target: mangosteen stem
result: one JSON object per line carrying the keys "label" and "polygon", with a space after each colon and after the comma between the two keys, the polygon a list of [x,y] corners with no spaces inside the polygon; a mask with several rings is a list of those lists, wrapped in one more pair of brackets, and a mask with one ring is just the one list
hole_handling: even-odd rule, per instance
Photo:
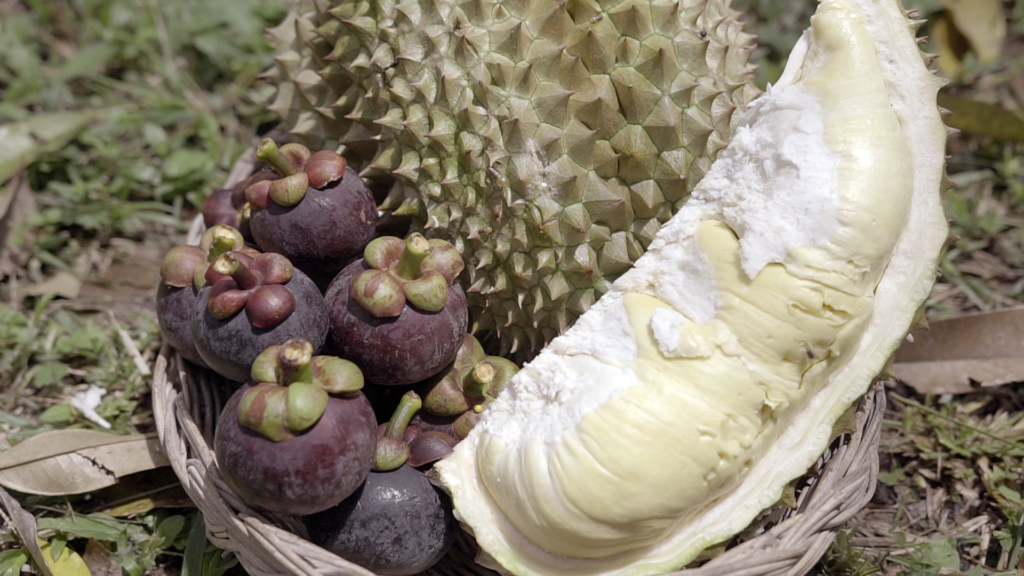
{"label": "mangosteen stem", "polygon": [[236,244],[237,238],[232,232],[225,228],[217,228],[213,233],[212,241],[208,252],[207,261],[211,262],[221,255],[234,249]]}
{"label": "mangosteen stem", "polygon": [[489,389],[497,374],[494,366],[488,362],[483,361],[476,364],[470,374],[464,383],[463,389],[466,394],[475,397],[482,397]]}
{"label": "mangosteen stem", "polygon": [[313,379],[313,369],[312,361],[314,349],[310,341],[299,339],[290,339],[283,344],[278,351],[279,384],[288,385],[297,382],[311,383]]}
{"label": "mangosteen stem", "polygon": [[211,265],[218,274],[230,276],[238,285],[240,289],[247,290],[254,289],[262,284],[262,280],[260,276],[253,271],[238,258],[235,252],[226,252],[215,259]]}
{"label": "mangosteen stem", "polygon": [[395,440],[402,440],[407,428],[416,412],[422,407],[422,401],[419,395],[415,392],[410,390],[403,395],[397,408],[396,409],[385,430],[384,437]]}
{"label": "mangosteen stem", "polygon": [[257,159],[270,165],[273,170],[283,177],[290,176],[298,171],[292,163],[279,149],[273,140],[266,138],[261,141],[257,149]]}
{"label": "mangosteen stem", "polygon": [[422,262],[430,252],[430,246],[425,237],[418,233],[413,233],[406,240],[404,249],[395,270],[398,276],[406,280],[412,280],[420,277],[420,266]]}

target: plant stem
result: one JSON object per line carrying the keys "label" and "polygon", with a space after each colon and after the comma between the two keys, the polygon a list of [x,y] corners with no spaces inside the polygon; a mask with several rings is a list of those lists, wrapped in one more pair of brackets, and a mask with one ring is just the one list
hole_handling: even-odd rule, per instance
{"label": "plant stem", "polygon": [[262,140],[259,145],[257,151],[257,159],[270,165],[273,170],[282,176],[290,176],[298,171],[291,162],[279,149],[273,140],[268,138]]}
{"label": "plant stem", "polygon": [[402,439],[411,420],[416,413],[422,406],[422,401],[418,394],[413,391],[408,391],[403,396],[398,407],[396,409],[386,428],[384,436],[389,439],[398,440]]}
{"label": "plant stem", "polygon": [[398,276],[406,280],[412,280],[418,278],[420,274],[420,266],[422,262],[430,252],[430,246],[425,237],[418,233],[413,233],[407,238],[404,249],[395,270]]}

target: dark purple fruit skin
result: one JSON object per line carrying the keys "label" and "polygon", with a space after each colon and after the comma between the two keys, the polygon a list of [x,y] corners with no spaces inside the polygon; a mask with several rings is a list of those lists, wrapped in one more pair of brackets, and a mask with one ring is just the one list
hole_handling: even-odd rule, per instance
{"label": "dark purple fruit skin", "polygon": [[371,472],[363,486],[338,506],[307,518],[307,524],[312,542],[376,573],[387,576],[402,576],[416,574],[429,568],[444,556],[454,541],[457,528],[448,497],[429,483],[422,472],[405,465],[396,470],[384,473]]}
{"label": "dark purple fruit skin", "polygon": [[375,419],[368,401],[360,394],[349,397],[330,397],[325,412],[314,426],[302,434],[281,442],[274,442],[238,423],[237,410],[242,394],[252,386],[251,382],[238,389],[229,400],[219,418],[214,441],[214,446],[221,475],[235,493],[252,506],[283,514],[308,515],[336,506],[361,486],[371,469],[377,440]]}
{"label": "dark purple fruit skin", "polygon": [[458,284],[449,287],[448,298],[443,309],[437,313],[425,312],[407,304],[399,316],[388,318],[377,318],[348,296],[351,282],[356,275],[369,268],[361,258],[342,270],[330,285],[325,296],[328,305],[331,323],[328,346],[335,354],[356,363],[362,369],[366,383],[389,386],[412,384],[433,376],[454,360],[465,336],[468,324],[468,310],[465,294]]}
{"label": "dark purple fruit skin", "polygon": [[249,223],[251,233],[263,252],[277,252],[287,257],[297,267],[316,279],[320,276],[332,277],[354,258],[360,255],[375,233],[378,216],[376,204],[370,191],[353,168],[346,168],[343,178],[322,189],[308,188],[305,197],[296,206],[288,208],[272,203],[265,209],[252,212]]}
{"label": "dark purple fruit skin", "polygon": [[156,301],[157,318],[160,326],[164,341],[178,352],[183,358],[203,368],[209,367],[201,357],[195,346],[192,336],[190,327],[193,307],[197,297],[197,292],[193,286],[180,287],[170,287],[160,281]]}
{"label": "dark purple fruit skin", "polygon": [[292,338],[301,338],[310,341],[317,352],[322,348],[326,340],[329,324],[326,304],[318,288],[309,277],[296,269],[291,280],[285,284],[296,298],[296,310],[280,324],[268,329],[259,329],[252,326],[247,311],[243,310],[228,319],[220,320],[214,318],[208,309],[209,285],[200,290],[192,310],[191,323],[191,334],[201,358],[214,370],[226,378],[238,382],[249,381],[251,364],[260,353],[269,346],[281,344]]}
{"label": "dark purple fruit skin", "polygon": [[213,192],[206,200],[203,205],[202,212],[205,225],[208,228],[221,224],[230,226],[236,229],[240,227],[240,219],[238,208],[233,205],[231,197],[232,193],[231,189],[221,189]]}

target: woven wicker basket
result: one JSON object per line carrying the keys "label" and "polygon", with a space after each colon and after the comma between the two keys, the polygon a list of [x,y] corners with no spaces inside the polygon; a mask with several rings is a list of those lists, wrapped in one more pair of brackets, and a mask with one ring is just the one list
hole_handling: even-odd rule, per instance
{"label": "woven wicker basket", "polygon": [[[184,362],[179,355],[165,345],[156,362],[153,389],[153,404],[160,439],[179,480],[205,517],[208,536],[217,546],[234,552],[248,572],[256,576],[303,575],[307,574],[369,576],[374,574],[304,540],[304,526],[295,518],[256,511],[240,500],[221,479],[212,446],[215,419],[226,399],[216,392],[224,388],[217,375]],[[855,414],[855,433],[840,436],[799,484],[795,508],[781,510],[779,517],[760,523],[738,539],[746,539],[703,566],[675,573],[690,576],[734,575],[755,576],[803,575],[812,569],[833,540],[836,531],[871,499],[878,471],[878,442],[885,402],[883,386],[879,383],[863,398]],[[449,554],[426,574],[460,576],[496,574],[475,563],[476,546],[471,537],[462,532]]]}
{"label": "woven wicker basket", "polygon": [[[305,540],[305,528],[297,518],[258,511],[241,501],[221,479],[212,445],[215,422],[226,399],[218,391],[225,389],[219,376],[188,363],[166,345],[156,360],[152,393],[155,418],[160,439],[173,468],[186,491],[204,515],[209,539],[217,546],[234,552],[247,571],[255,576],[314,575],[375,576],[371,571],[349,562]],[[862,399],[856,411],[854,431],[840,436],[798,484],[794,508],[778,508],[761,518],[733,541],[725,552],[700,567],[673,573],[688,576],[799,576],[811,571],[834,539],[836,531],[869,501],[873,494],[878,471],[878,444],[885,403],[884,387],[879,382]],[[492,576],[497,574],[474,562],[478,549],[469,535],[461,531],[449,554],[425,574],[452,576]],[[232,185],[251,173],[255,159],[247,156],[237,164],[227,182]],[[187,242],[196,245],[204,229],[201,218],[195,219],[189,232]]]}

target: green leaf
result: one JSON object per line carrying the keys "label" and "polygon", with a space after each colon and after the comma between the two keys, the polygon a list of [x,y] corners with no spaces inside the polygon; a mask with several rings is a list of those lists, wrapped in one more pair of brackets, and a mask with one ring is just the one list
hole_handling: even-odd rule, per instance
{"label": "green leaf", "polygon": [[19,549],[10,549],[0,553],[0,576],[18,576],[21,572],[22,567],[28,562],[29,555],[25,550]]}
{"label": "green leaf", "polygon": [[1023,502],[1022,498],[1020,493],[1005,485],[999,485],[997,489],[999,493],[1007,499],[1015,504],[1019,504]]}
{"label": "green leaf", "polygon": [[63,532],[77,537],[90,538],[106,542],[116,542],[126,533],[126,526],[116,519],[102,514],[79,515],[74,517],[54,518],[40,518],[37,525],[40,530],[47,529]]}
{"label": "green leaf", "polygon": [[69,422],[73,420],[74,416],[70,404],[58,404],[47,409],[40,415],[40,419],[45,422],[53,424]]}
{"label": "green leaf", "polygon": [[23,427],[33,425],[32,421],[2,410],[0,410],[0,423],[5,423],[15,427]]}
{"label": "green leaf", "polygon": [[200,172],[204,172],[212,169],[212,162],[205,153],[189,149],[179,149],[172,153],[165,161],[163,165],[163,172],[166,177],[170,179],[178,179],[192,176]]}
{"label": "green leaf", "polygon": [[170,545],[177,537],[184,527],[186,520],[184,516],[178,515],[173,515],[163,520],[156,528],[156,535],[163,539],[164,545]]}
{"label": "green leaf", "polygon": [[205,519],[200,511],[196,511],[195,515],[193,516],[191,529],[185,549],[181,576],[203,576],[203,572],[204,558],[208,541],[205,532]]}
{"label": "green leaf", "polygon": [[16,172],[37,160],[41,154],[61,148],[85,128],[96,116],[96,112],[60,112],[35,115],[24,121],[5,124],[0,124],[0,139],[4,144],[0,149],[0,183],[4,182]]}
{"label": "green leaf", "polygon": [[50,552],[52,560],[57,561],[60,557],[67,543],[67,536],[59,533],[50,540]]}
{"label": "green leaf", "polygon": [[101,42],[86,46],[54,71],[54,77],[58,80],[65,82],[85,76],[93,75],[102,72],[108,63],[117,54],[117,47],[111,42]]}
{"label": "green leaf", "polygon": [[45,361],[38,364],[34,380],[35,384],[40,387],[47,386],[60,382],[67,374],[69,369],[68,365],[62,362],[56,361]]}

